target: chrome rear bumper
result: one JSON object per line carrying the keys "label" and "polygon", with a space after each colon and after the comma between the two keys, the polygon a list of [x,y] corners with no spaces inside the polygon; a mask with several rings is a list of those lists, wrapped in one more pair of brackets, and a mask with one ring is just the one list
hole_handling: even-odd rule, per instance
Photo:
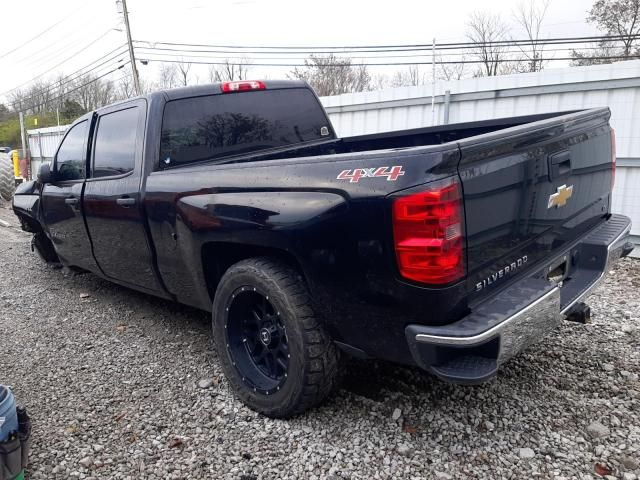
{"label": "chrome rear bumper", "polygon": [[628,241],[631,224],[627,217],[613,215],[567,251],[549,260],[548,265],[555,265],[559,258],[575,258],[577,263],[568,277],[558,284],[551,283],[547,278],[548,269],[546,265],[475,308],[469,315],[451,325],[439,326],[410,325],[404,330],[414,361],[420,366],[448,381],[459,383],[480,383],[495,375],[500,365],[532,344],[537,342],[560,323],[564,315],[593,291],[601,282],[617,260],[631,252]]}

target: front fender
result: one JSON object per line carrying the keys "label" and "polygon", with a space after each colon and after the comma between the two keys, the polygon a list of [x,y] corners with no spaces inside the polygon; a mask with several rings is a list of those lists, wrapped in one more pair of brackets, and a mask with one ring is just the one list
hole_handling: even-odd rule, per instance
{"label": "front fender", "polygon": [[21,183],[16,189],[12,202],[14,213],[17,215],[21,222],[22,229],[29,232],[37,233],[43,231],[40,219],[40,191],[39,184],[35,181]]}

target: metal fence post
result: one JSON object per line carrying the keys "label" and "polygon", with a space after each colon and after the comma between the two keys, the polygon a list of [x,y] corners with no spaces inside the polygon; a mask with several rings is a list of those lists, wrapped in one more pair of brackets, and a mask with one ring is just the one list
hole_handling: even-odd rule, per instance
{"label": "metal fence post", "polygon": [[449,123],[450,103],[450,97],[451,93],[449,89],[445,91],[444,105],[443,124],[446,124],[445,125]]}

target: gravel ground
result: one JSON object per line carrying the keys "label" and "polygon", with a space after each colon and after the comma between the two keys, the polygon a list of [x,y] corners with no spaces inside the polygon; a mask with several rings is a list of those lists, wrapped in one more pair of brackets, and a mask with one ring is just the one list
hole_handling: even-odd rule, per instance
{"label": "gravel ground", "polygon": [[29,249],[30,236],[17,230],[14,217],[6,207],[0,207],[0,218],[13,224],[0,230],[0,382],[11,385],[20,401],[27,405],[34,421],[33,451],[28,476],[32,479],[69,478],[179,478],[270,479],[283,478],[372,479],[547,478],[592,479],[602,475],[629,480],[640,474],[640,295],[640,261],[624,260],[589,300],[595,316],[592,325],[564,324],[544,342],[507,364],[498,378],[480,387],[449,386],[420,371],[379,362],[349,363],[342,387],[322,406],[294,420],[278,421],[256,415],[233,398],[223,378],[212,345],[207,314],[118,287],[89,274],[73,275],[45,266]]}

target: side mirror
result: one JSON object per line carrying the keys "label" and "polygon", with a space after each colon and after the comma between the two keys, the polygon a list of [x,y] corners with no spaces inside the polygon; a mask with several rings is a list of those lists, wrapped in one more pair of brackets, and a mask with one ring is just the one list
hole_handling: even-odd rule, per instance
{"label": "side mirror", "polygon": [[51,169],[51,164],[47,162],[40,165],[37,176],[38,182],[42,184],[51,183],[54,181],[54,175]]}

